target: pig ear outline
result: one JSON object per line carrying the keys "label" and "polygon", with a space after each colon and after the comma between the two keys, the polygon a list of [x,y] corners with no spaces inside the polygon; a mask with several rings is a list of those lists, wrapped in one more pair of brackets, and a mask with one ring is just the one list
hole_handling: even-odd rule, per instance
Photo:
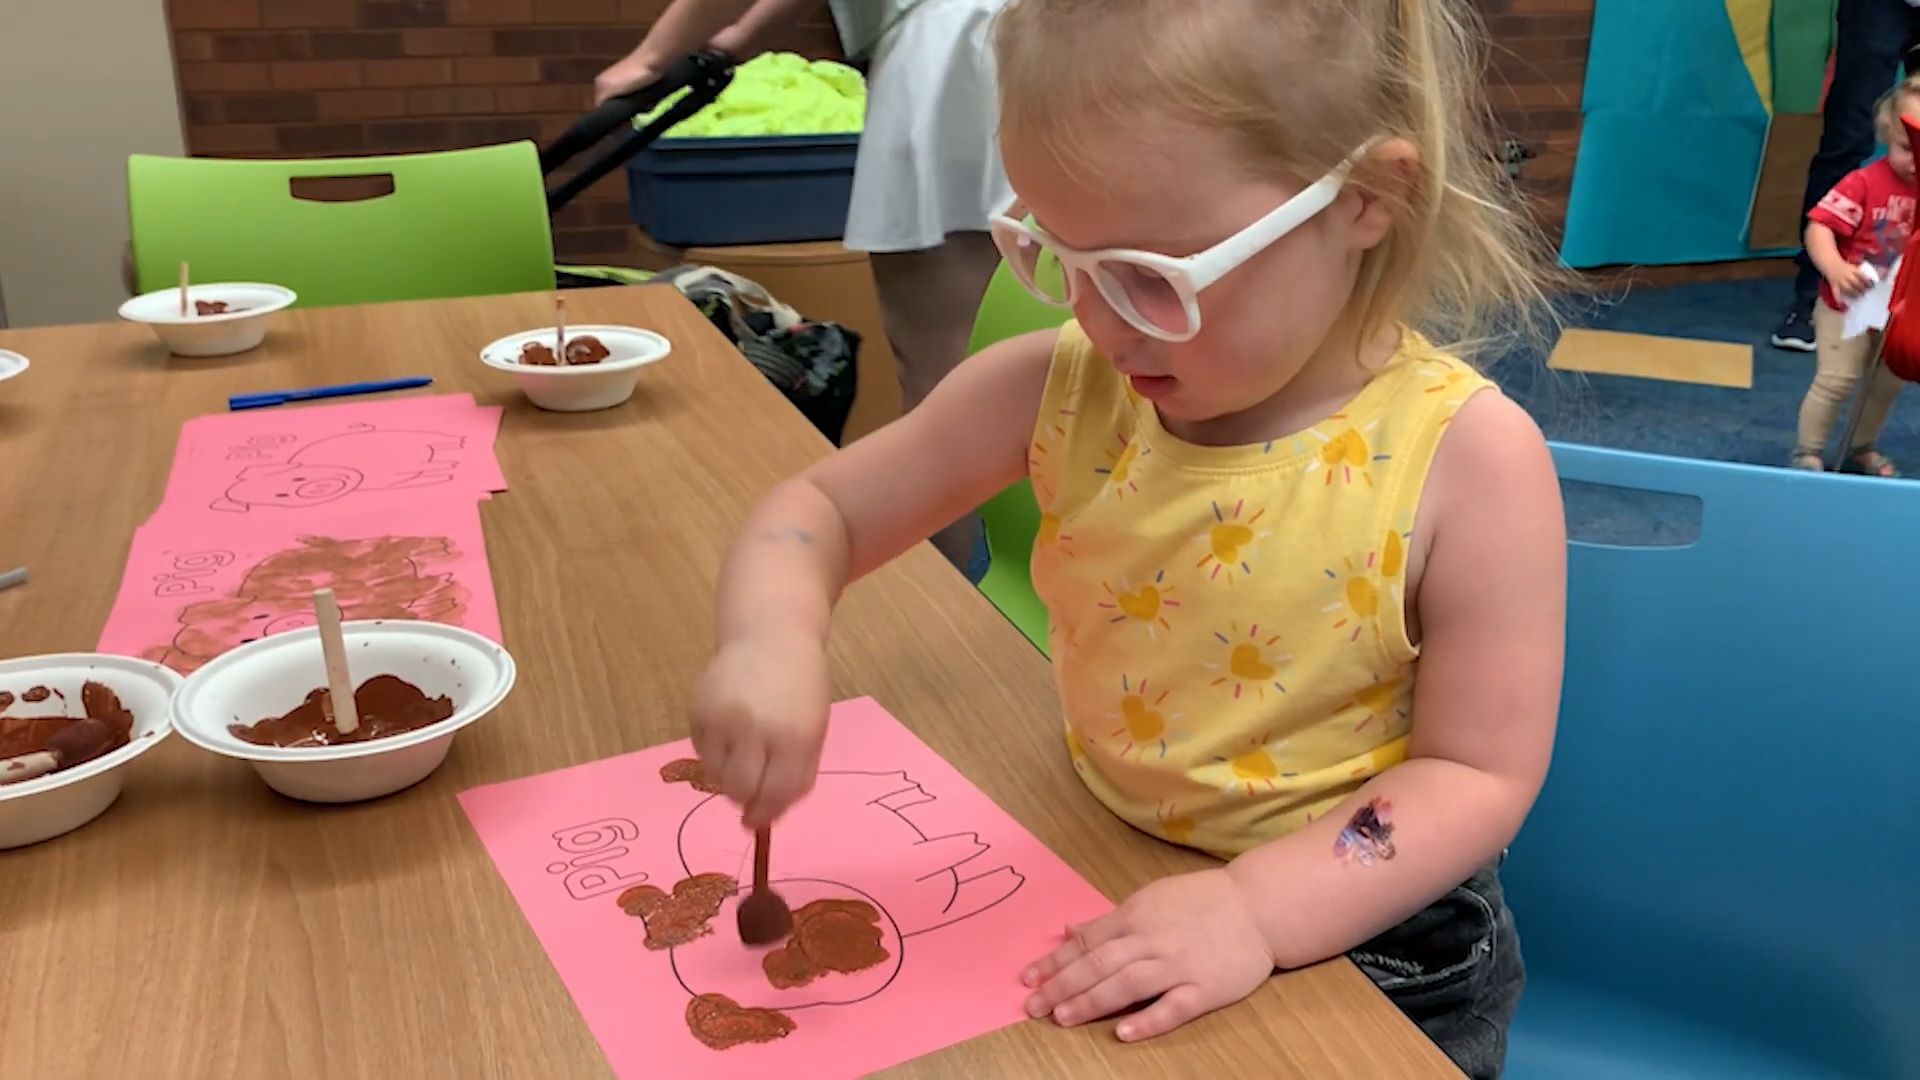
{"label": "pig ear outline", "polygon": [[250,505],[225,497],[221,497],[210,503],[210,509],[221,512],[246,513],[250,510]]}

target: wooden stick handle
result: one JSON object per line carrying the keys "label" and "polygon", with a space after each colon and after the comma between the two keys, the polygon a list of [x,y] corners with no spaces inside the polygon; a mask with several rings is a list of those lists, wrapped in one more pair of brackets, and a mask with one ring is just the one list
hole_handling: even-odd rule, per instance
{"label": "wooden stick handle", "polygon": [[189,285],[189,263],[184,260],[180,263],[179,272],[179,314],[183,319],[189,315],[188,289]]}
{"label": "wooden stick handle", "polygon": [[346,655],[341,613],[332,589],[320,589],[313,595],[320,639],[323,651],[329,695],[335,727],[343,735],[352,734],[359,727],[357,711]]}
{"label": "wooden stick handle", "polygon": [[29,781],[52,772],[59,767],[60,759],[54,752],[40,751],[0,761],[0,785]]}
{"label": "wooden stick handle", "polygon": [[768,887],[770,855],[770,828],[763,828],[756,831],[755,836],[754,878],[752,892],[759,893],[767,891]]}
{"label": "wooden stick handle", "polygon": [[557,335],[556,355],[557,363],[563,367],[569,364],[566,353],[566,331],[565,298],[556,294],[555,301],[556,331]]}

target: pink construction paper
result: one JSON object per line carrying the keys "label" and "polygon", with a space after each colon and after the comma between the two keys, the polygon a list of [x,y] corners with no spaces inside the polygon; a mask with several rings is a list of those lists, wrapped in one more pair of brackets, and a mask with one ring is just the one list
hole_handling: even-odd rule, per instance
{"label": "pink construction paper", "polygon": [[[770,880],[794,910],[821,899],[861,899],[876,909],[885,962],[853,974],[828,973],[797,989],[775,989],[761,964],[770,951],[742,945],[736,930],[737,893],[723,901],[706,935],[674,948],[649,948],[647,920],[628,913],[649,886],[667,892],[693,874],[720,873],[751,885],[751,839],[730,802],[662,776],[694,754],[686,741],[546,774],[470,790],[459,797],[471,821],[611,1064],[621,1078],[857,1077],[1024,1020],[1021,970],[1060,944],[1065,926],[1111,911],[1112,904],[870,699],[835,707],[817,787],[774,828]],[[687,1018],[694,995],[718,993],[744,1008],[778,1009],[794,1028],[776,1040],[716,1050],[691,1036]]]}
{"label": "pink construction paper", "polygon": [[472,500],[507,487],[492,449],[502,410],[478,405],[465,394],[363,401],[316,407],[283,407],[201,416],[183,425],[163,503],[170,509],[207,508],[220,517],[276,516],[328,520],[337,514],[404,509],[423,496],[436,497],[454,493]]}
{"label": "pink construction paper", "polygon": [[477,504],[470,495],[415,496],[406,514],[385,508],[372,515],[296,513],[220,514],[204,509],[165,507],[135,533],[119,592],[98,646],[101,651],[148,658],[186,674],[245,641],[314,623],[311,594],[320,587],[332,587],[346,619],[415,618],[462,626],[499,642],[501,630]]}

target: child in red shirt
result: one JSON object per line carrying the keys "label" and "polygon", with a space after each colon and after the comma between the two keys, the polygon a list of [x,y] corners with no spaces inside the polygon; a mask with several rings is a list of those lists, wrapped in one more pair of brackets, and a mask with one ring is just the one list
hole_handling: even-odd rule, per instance
{"label": "child in red shirt", "polygon": [[[1867,290],[1874,280],[1862,268],[1870,263],[1882,278],[1889,274],[1914,225],[1916,206],[1914,151],[1899,119],[1902,114],[1920,116],[1920,77],[1909,78],[1882,99],[1876,110],[1877,135],[1888,148],[1887,156],[1847,175],[1809,212],[1805,238],[1808,255],[1824,279],[1814,314],[1817,372],[1801,408],[1792,466],[1813,470],[1824,470],[1824,451],[1836,421],[1871,362],[1881,335],[1875,330],[1850,339],[1843,339],[1844,313],[1851,300]],[[1876,372],[1847,463],[1851,470],[1886,477],[1898,475],[1894,464],[1873,446],[1902,383],[1883,368]]]}

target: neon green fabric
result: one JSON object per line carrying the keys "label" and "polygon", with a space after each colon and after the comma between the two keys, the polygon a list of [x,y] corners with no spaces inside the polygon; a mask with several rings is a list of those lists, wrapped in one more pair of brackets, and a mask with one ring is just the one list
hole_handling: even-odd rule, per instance
{"label": "neon green fabric", "polygon": [[[1048,616],[1031,583],[1029,566],[1033,544],[1042,518],[1029,481],[1023,479],[997,495],[979,509],[989,553],[989,568],[977,587],[1040,652],[1047,653]],[[972,332],[968,351],[973,354],[995,343],[1025,333],[1058,327],[1070,317],[1068,310],[1049,307],[1034,299],[1003,264],[996,272],[985,295]]]}
{"label": "neon green fabric", "polygon": [[[197,281],[261,281],[293,288],[302,307],[549,290],[554,287],[552,246],[542,177],[534,145],[522,142],[462,151],[354,159],[259,161],[131,156],[128,165],[129,210],[136,283],[142,292],[175,285],[180,261],[188,261]],[[321,202],[293,197],[290,182],[299,178],[383,176],[392,176],[393,191],[381,197],[349,202]]]}
{"label": "neon green fabric", "polygon": [[593,265],[556,265],[554,269],[558,272],[570,273],[581,277],[598,279],[621,285],[643,284],[655,276],[652,272],[628,267]]}
{"label": "neon green fabric", "polygon": [[[667,138],[703,138],[856,133],[863,130],[867,88],[860,73],[845,65],[828,61],[809,61],[793,53],[766,53],[738,67],[733,82],[706,108],[667,131]],[[634,123],[640,127],[668,109],[684,92],[680,92]]]}

